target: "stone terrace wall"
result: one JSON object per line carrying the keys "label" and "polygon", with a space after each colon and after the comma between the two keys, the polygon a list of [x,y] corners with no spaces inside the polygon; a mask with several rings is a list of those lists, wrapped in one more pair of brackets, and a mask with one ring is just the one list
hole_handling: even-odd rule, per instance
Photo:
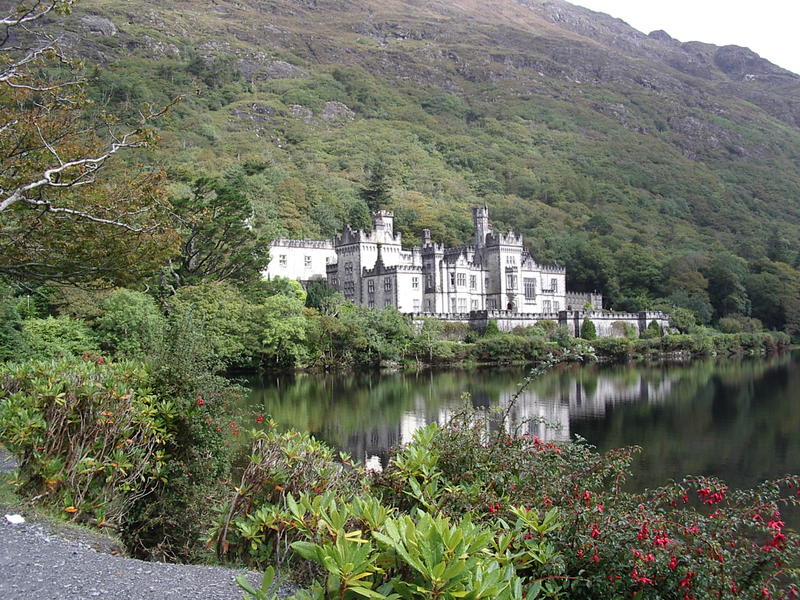
{"label": "stone terrace wall", "polygon": [[649,311],[634,313],[598,311],[561,311],[557,313],[518,313],[502,310],[487,310],[464,313],[416,313],[411,315],[413,319],[430,318],[446,321],[468,323],[475,331],[484,332],[490,320],[496,321],[500,331],[508,332],[517,327],[529,327],[547,319],[568,327],[572,336],[579,337],[581,324],[588,318],[594,323],[598,337],[626,337],[628,330],[626,324],[631,325],[636,336],[640,336],[651,322],[655,321],[664,329],[669,328],[669,316],[663,312]]}

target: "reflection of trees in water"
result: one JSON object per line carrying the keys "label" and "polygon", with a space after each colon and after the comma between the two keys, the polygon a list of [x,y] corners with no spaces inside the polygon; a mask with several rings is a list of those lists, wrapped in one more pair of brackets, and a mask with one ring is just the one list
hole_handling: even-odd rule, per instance
{"label": "reflection of trees in water", "polygon": [[769,360],[708,363],[690,366],[676,383],[668,404],[657,406],[638,403],[611,411],[600,420],[587,419],[575,424],[574,431],[597,442],[601,449],[637,444],[644,448],[636,464],[636,486],[651,487],[669,478],[679,478],[687,474],[707,474],[719,476],[737,487],[749,486],[769,478],[800,470],[800,397],[795,390],[800,383],[800,370],[796,353],[793,358],[787,355]]}
{"label": "reflection of trees in water", "polygon": [[[635,444],[645,447],[639,463],[649,486],[688,473],[725,475],[724,471],[775,474],[782,464],[787,471],[800,467],[797,436],[800,410],[790,397],[799,384],[796,357],[791,369],[789,355],[770,360],[702,361],[686,365],[620,366],[574,365],[560,368],[532,382],[520,395],[510,413],[512,427],[528,421],[522,430],[545,439],[566,439],[577,433],[604,449]],[[462,403],[462,394],[468,393],[475,408],[507,407],[527,371],[494,369],[407,374],[326,376],[300,374],[255,383],[248,405],[257,411],[271,414],[280,424],[304,429],[361,459],[377,454],[385,460],[389,447],[408,440],[415,429],[434,420],[443,424]],[[560,431],[549,428],[539,422],[560,423]]]}

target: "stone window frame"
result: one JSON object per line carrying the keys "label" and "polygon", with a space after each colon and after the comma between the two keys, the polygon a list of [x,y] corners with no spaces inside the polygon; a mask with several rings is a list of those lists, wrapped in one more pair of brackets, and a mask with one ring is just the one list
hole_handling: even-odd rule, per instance
{"label": "stone window frame", "polygon": [[523,279],[524,296],[526,300],[536,300],[536,278],[527,278],[527,277]]}

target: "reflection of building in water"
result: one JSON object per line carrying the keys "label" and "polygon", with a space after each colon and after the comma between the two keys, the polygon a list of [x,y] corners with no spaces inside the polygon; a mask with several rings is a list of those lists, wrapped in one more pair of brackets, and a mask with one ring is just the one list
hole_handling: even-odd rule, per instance
{"label": "reflection of building in water", "polygon": [[[502,391],[498,395],[479,390],[474,391],[473,404],[476,408],[499,407],[498,417],[490,422],[489,429],[496,432],[499,428],[500,416],[508,409],[507,431],[535,435],[546,441],[563,441],[571,439],[570,420],[583,417],[602,417],[611,406],[636,402],[658,403],[670,395],[675,379],[665,376],[657,381],[629,373],[622,377],[597,375],[583,381],[572,377],[557,381],[547,392],[526,389],[514,400],[515,390]],[[412,408],[403,413],[396,425],[376,428],[349,436],[347,450],[354,458],[365,461],[372,469],[378,464],[386,465],[391,447],[411,442],[415,431],[434,421],[444,426],[462,406],[458,400],[434,410],[428,409],[426,397],[419,393]]]}

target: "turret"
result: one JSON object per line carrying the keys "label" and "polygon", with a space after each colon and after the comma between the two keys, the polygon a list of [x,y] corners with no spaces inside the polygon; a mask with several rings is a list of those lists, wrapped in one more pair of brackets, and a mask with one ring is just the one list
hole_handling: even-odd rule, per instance
{"label": "turret", "polygon": [[384,232],[389,240],[394,237],[393,228],[393,219],[394,215],[392,211],[380,210],[373,213],[373,232]]}
{"label": "turret", "polygon": [[489,222],[488,206],[485,204],[480,207],[473,207],[473,216],[475,240],[475,249],[484,247],[485,245],[486,236],[491,233],[491,229]]}

